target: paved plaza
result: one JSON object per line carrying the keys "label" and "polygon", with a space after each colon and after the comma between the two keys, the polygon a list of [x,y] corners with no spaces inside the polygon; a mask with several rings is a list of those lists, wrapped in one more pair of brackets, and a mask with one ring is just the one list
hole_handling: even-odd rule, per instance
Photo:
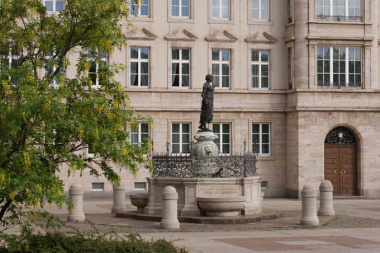
{"label": "paved plaza", "polygon": [[[292,199],[264,199],[265,213],[281,213],[282,217],[275,220],[267,220],[256,223],[246,224],[234,224],[226,225],[181,223],[181,229],[177,231],[169,231],[161,230],[158,222],[136,220],[124,218],[117,218],[111,213],[112,201],[85,201],[84,211],[87,220],[93,224],[83,223],[67,223],[72,226],[83,231],[90,231],[94,226],[101,231],[107,231],[111,229],[119,233],[128,233],[133,232],[140,233],[143,238],[148,239],[164,238],[181,247],[185,247],[189,252],[221,253],[274,252],[293,252],[297,253],[328,252],[342,252],[346,253],[357,252],[380,252],[380,200],[360,199],[334,199],[334,205],[337,216],[333,218],[329,217],[320,217],[321,226],[316,228],[299,226],[299,221],[301,217],[301,201]],[[64,220],[67,216],[67,211],[58,209],[50,206],[49,210]],[[134,211],[135,207],[127,205],[128,211]]]}

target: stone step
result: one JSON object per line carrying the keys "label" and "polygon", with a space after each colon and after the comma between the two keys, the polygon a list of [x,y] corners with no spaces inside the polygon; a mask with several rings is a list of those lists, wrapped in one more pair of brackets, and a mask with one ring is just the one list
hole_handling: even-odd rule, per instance
{"label": "stone step", "polygon": [[[244,224],[260,222],[260,221],[277,219],[282,217],[282,213],[278,212],[270,212],[257,215],[240,216],[228,217],[218,217],[196,216],[192,217],[178,216],[179,222],[196,223],[205,224]],[[161,221],[162,216],[160,215],[145,214],[136,212],[121,212],[116,214],[116,218],[132,218],[137,220],[150,221]]]}
{"label": "stone step", "polygon": [[333,199],[349,199],[347,200],[351,199],[355,200],[356,199],[366,199],[369,197],[365,196],[349,196],[339,195],[335,195],[334,194]]}

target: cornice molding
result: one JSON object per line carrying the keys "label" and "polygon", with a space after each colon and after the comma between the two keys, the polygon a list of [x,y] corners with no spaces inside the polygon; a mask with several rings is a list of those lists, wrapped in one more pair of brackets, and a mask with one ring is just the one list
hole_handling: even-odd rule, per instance
{"label": "cornice molding", "polygon": [[231,33],[225,30],[221,31],[216,31],[212,33],[211,33],[205,37],[205,40],[209,42],[223,42],[232,43],[237,41],[238,39]]}
{"label": "cornice molding", "polygon": [[169,41],[194,41],[198,38],[194,34],[189,31],[185,29],[184,29],[180,32],[181,31],[177,29],[171,33],[167,34],[164,38]]}
{"label": "cornice molding", "polygon": [[146,28],[138,29],[140,28],[135,28],[126,33],[126,38],[129,40],[154,40],[158,37]]}

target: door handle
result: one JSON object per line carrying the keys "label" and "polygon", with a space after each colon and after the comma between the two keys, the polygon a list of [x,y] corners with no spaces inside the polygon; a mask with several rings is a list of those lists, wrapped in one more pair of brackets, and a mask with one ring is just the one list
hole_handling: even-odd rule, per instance
{"label": "door handle", "polygon": [[338,172],[334,170],[333,172],[336,173]]}
{"label": "door handle", "polygon": [[343,172],[340,172],[340,177],[343,177]]}

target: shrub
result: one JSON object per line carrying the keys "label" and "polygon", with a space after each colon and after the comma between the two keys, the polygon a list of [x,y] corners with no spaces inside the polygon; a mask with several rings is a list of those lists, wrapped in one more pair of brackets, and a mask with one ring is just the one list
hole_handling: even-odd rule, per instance
{"label": "shrub", "polygon": [[8,249],[0,249],[0,253],[8,253],[12,252],[19,253],[30,253],[34,252],[43,253],[96,253],[184,253],[188,252],[184,248],[180,249],[174,246],[172,243],[162,239],[147,241],[142,239],[140,235],[136,234],[119,235],[115,233],[105,234],[81,234],[83,233],[68,234],[56,232],[54,233],[48,233],[45,235],[31,235],[26,241],[25,238],[15,237],[18,242],[17,245],[14,245]]}

